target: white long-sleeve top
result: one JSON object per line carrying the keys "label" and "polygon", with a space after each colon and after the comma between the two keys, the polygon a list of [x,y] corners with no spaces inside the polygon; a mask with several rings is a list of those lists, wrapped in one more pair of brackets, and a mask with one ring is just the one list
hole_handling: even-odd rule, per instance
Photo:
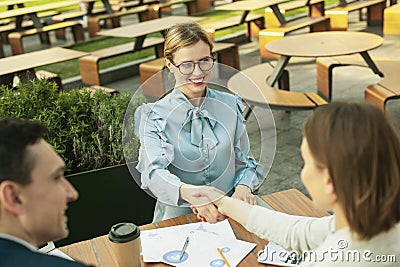
{"label": "white long-sleeve top", "polygon": [[281,246],[290,251],[294,250],[301,254],[306,256],[303,260],[300,266],[322,266],[326,267],[333,266],[400,266],[400,222],[388,231],[380,234],[367,241],[360,240],[351,232],[349,228],[345,228],[335,231],[335,216],[328,216],[320,218],[307,217],[290,215],[256,206],[253,206],[245,227],[250,231],[262,238],[273,242]]}

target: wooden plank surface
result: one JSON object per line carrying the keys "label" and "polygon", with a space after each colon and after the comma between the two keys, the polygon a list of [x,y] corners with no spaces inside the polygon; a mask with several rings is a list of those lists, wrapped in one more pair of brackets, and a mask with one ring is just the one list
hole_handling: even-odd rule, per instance
{"label": "wooden plank surface", "polygon": [[202,20],[206,18],[197,17],[179,16],[171,16],[167,17],[151,20],[120,27],[113,29],[101,31],[96,34],[99,35],[116,37],[133,38],[146,35],[152,33],[163,31],[169,28],[178,23],[191,22],[197,22]]}
{"label": "wooden plank surface", "polygon": [[59,47],[50,48],[42,50],[9,57],[3,58],[0,59],[0,76],[30,69],[37,67],[59,62],[77,58],[87,55],[88,53],[78,51]]}
{"label": "wooden plank surface", "polygon": [[[63,252],[75,259],[78,259],[83,262],[97,266],[117,267],[116,259],[112,252],[108,237],[105,235],[93,239],[58,248]],[[261,197],[264,200],[272,207],[277,210],[291,214],[303,215],[319,217],[329,215],[327,212],[321,210],[314,205],[310,199],[309,199],[296,189],[288,190]],[[266,266],[257,262],[257,252],[265,247],[268,241],[261,239],[248,231],[242,226],[229,218],[229,221],[236,236],[239,239],[254,243],[258,246],[238,265],[241,267]],[[197,222],[199,221],[194,214],[187,215],[151,224],[140,226],[140,230],[145,230]],[[169,265],[161,263],[142,263],[143,267],[165,267]]]}
{"label": "wooden plank surface", "polygon": [[269,63],[262,63],[243,70],[241,72],[234,75],[228,80],[228,88],[239,95],[250,104],[265,107],[268,105],[274,108],[284,107],[291,108],[312,109],[316,107],[315,103],[311,101],[305,94],[301,92],[287,91],[274,88],[267,84],[266,78],[271,75],[273,68]]}
{"label": "wooden plank surface", "polygon": [[78,0],[70,0],[68,1],[63,1],[52,3],[47,4],[28,7],[21,8],[0,12],[0,19],[10,18],[20,16],[27,14],[56,9],[58,8],[70,6],[77,5],[82,1]]}
{"label": "wooden plank surface", "polygon": [[319,208],[308,198],[303,195],[299,190],[295,189],[291,189],[279,192],[269,195],[262,196],[261,198],[270,205],[273,209],[284,212],[288,214],[316,217],[321,217],[329,215],[329,213]]}
{"label": "wooden plank surface", "polygon": [[238,1],[214,7],[215,10],[220,10],[241,11],[250,11],[262,8],[265,8],[274,5],[276,5],[291,1],[292,0],[271,0],[267,1],[263,0],[245,0],[241,1]]}
{"label": "wooden plank surface", "polygon": [[322,57],[344,55],[348,55],[368,51],[383,45],[383,39],[381,36],[374,34],[362,32],[342,32],[320,32],[301,34],[290,36],[271,42],[266,45],[266,49],[271,52],[280,55],[302,57]]}
{"label": "wooden plank surface", "polygon": [[[91,241],[82,241],[70,246],[65,246],[61,249],[60,250],[75,260],[77,260],[85,264],[95,266],[99,266],[99,263],[96,256],[95,251],[93,248],[92,243]],[[102,253],[104,253],[103,250]]]}
{"label": "wooden plank surface", "polygon": [[33,2],[36,0],[9,0],[5,1],[0,1],[0,7],[5,6],[12,6],[20,4],[23,4],[29,2]]}

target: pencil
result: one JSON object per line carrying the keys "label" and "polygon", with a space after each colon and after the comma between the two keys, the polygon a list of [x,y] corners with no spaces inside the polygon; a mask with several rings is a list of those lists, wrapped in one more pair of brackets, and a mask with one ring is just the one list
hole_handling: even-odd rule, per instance
{"label": "pencil", "polygon": [[224,262],[226,266],[227,267],[231,267],[228,262],[224,255],[220,249],[221,248],[217,248],[217,250]]}

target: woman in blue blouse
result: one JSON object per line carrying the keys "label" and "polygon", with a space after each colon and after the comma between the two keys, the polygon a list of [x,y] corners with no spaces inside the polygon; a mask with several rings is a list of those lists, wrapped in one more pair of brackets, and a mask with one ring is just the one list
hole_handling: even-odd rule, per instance
{"label": "woman in blue blouse", "polygon": [[157,198],[153,222],[191,213],[190,205],[194,206],[193,210],[202,221],[216,222],[226,218],[206,199],[192,197],[194,193],[200,186],[203,191],[215,187],[236,198],[255,205],[255,198],[252,192],[261,185],[263,178],[262,169],[250,154],[249,142],[242,113],[244,107],[239,96],[213,90],[207,87],[215,59],[212,54],[213,45],[204,29],[194,23],[175,24],[168,32],[165,41],[164,54],[166,65],[177,81],[172,92],[156,102],[141,107],[139,134],[141,144],[137,169],[141,172],[142,188],[150,190]]}

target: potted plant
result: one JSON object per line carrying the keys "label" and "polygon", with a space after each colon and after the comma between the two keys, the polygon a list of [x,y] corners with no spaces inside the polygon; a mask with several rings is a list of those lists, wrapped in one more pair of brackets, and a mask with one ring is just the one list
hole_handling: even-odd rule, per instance
{"label": "potted plant", "polygon": [[[62,245],[93,237],[107,232],[111,225],[122,220],[129,220],[139,224],[149,223],[152,217],[152,205],[156,202],[140,189],[132,177],[125,162],[134,165],[138,155],[139,142],[138,138],[128,133],[123,134],[124,115],[132,96],[128,93],[124,93],[111,95],[100,91],[93,93],[88,90],[79,89],[60,93],[56,84],[43,80],[33,80],[26,84],[19,84],[16,88],[0,87],[0,117],[18,117],[40,121],[49,129],[45,137],[66,162],[66,172],[68,178],[80,193],[80,198],[75,202],[71,203],[68,211],[71,233],[69,238],[58,243]],[[122,141],[123,135],[130,152],[125,160]],[[142,98],[135,102],[134,107],[130,104],[130,109],[134,109],[146,100]],[[128,122],[134,125],[133,118]]]}

